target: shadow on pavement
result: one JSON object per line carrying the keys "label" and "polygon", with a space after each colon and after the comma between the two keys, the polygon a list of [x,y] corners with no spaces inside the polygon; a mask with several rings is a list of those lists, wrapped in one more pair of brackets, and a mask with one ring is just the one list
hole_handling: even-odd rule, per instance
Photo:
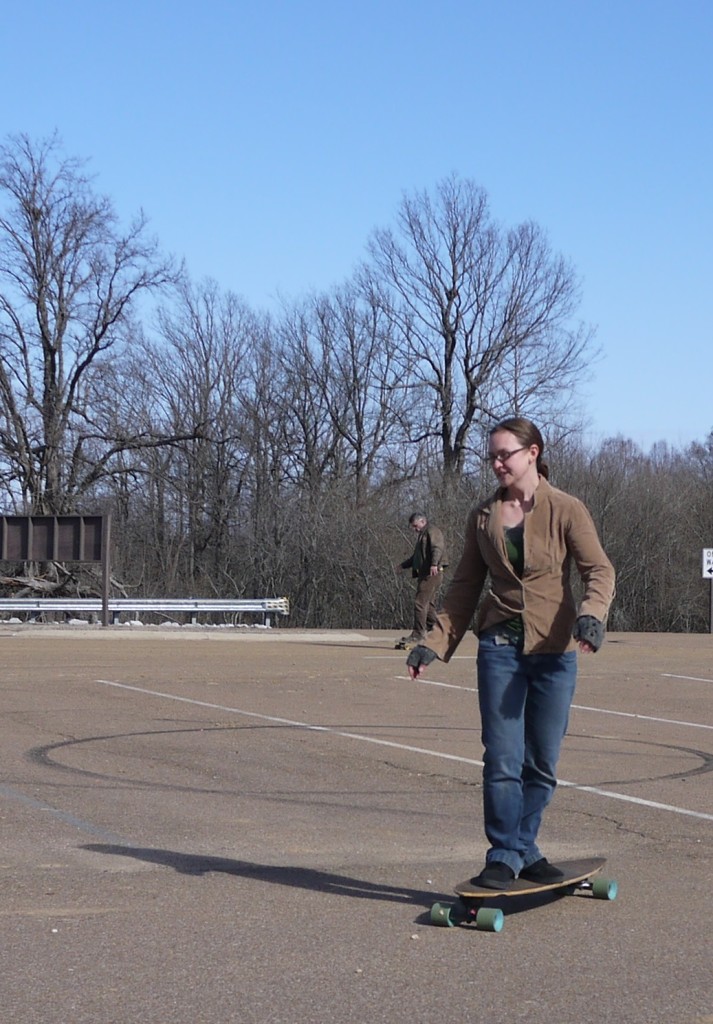
{"label": "shadow on pavement", "polygon": [[232,859],[151,848],[145,848],[107,844],[86,844],[82,848],[92,852],[112,856],[122,856],[167,867],[182,874],[198,876],[213,872],[220,872],[284,886],[369,900],[397,902],[429,907],[434,900],[447,898],[432,891],[424,891],[370,882],[306,867],[265,865]]}

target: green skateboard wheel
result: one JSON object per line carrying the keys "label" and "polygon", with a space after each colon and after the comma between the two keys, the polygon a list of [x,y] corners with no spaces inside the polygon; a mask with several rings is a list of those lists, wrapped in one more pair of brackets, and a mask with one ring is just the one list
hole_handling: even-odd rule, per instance
{"label": "green skateboard wheel", "polygon": [[430,920],[432,924],[442,927],[454,927],[454,923],[451,918],[451,907],[447,904],[442,904],[437,902],[432,905],[430,913]]}
{"label": "green skateboard wheel", "polygon": [[504,925],[504,915],[502,910],[495,908],[489,908],[483,907],[478,910],[475,918],[476,928],[479,930],[495,932],[500,932]]}
{"label": "green skateboard wheel", "polygon": [[598,877],[592,881],[592,893],[595,898],[605,900],[612,901],[616,899],[618,892],[618,885],[616,880]]}

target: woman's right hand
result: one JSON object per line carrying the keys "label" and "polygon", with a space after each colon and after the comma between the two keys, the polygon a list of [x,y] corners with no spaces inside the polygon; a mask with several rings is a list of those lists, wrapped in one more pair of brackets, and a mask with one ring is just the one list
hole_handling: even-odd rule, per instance
{"label": "woman's right hand", "polygon": [[422,674],[426,667],[434,661],[437,657],[436,653],[424,645],[418,645],[410,651],[406,662],[408,669],[409,675],[412,679],[416,679]]}

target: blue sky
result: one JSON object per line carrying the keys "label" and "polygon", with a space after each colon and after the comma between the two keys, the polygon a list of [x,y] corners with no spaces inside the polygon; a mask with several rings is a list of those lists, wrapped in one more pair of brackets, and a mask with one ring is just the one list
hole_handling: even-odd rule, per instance
{"label": "blue sky", "polygon": [[451,172],[472,179],[489,193],[493,215],[507,226],[531,218],[548,232],[553,248],[572,260],[583,280],[582,319],[595,325],[602,354],[583,396],[592,442],[621,432],[646,448],[661,439],[677,447],[705,438],[713,428],[713,4],[708,0],[430,0],[371,0],[342,4],[322,0],[242,2],[25,0],[4,10],[0,136],[23,132],[38,140],[58,130],[68,155],[89,158],[97,190],[111,196],[123,220],[143,207],[164,249],[184,258],[194,280],[211,277],[258,309],[338,284],[356,268],[371,230],[391,225],[404,192],[432,188]]}

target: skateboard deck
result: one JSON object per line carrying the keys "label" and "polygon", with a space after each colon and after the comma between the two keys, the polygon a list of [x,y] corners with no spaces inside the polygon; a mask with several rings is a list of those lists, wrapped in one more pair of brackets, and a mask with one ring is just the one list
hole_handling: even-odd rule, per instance
{"label": "skateboard deck", "polygon": [[588,891],[594,898],[612,901],[617,897],[618,885],[613,879],[604,878],[601,873],[606,861],[604,857],[593,858],[563,861],[555,864],[563,873],[563,878],[553,882],[535,882],[519,878],[514,880],[508,889],[500,890],[479,886],[470,880],[460,883],[454,890],[459,899],[453,904],[435,903],[431,910],[431,923],[446,927],[452,927],[459,924],[471,924],[482,930],[501,931],[504,923],[503,909],[485,906],[486,901],[501,899],[509,900],[545,892],[554,892],[561,890],[565,895]]}
{"label": "skateboard deck", "polygon": [[418,645],[418,641],[403,638],[395,643],[395,649],[398,650],[409,651]]}

